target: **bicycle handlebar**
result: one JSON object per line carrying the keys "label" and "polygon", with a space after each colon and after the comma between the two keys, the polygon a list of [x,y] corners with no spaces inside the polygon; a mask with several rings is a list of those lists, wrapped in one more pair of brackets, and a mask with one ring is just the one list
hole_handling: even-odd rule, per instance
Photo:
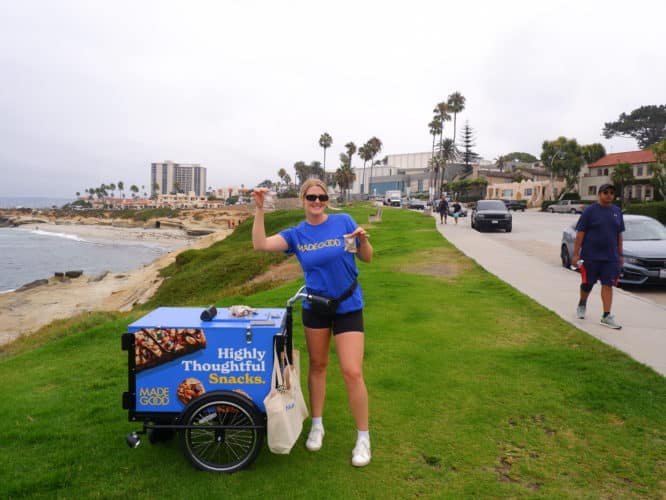
{"label": "bicycle handlebar", "polygon": [[308,294],[306,292],[306,287],[304,286],[297,291],[295,295],[290,298],[287,302],[287,306],[291,306],[297,301],[300,299],[308,298]]}

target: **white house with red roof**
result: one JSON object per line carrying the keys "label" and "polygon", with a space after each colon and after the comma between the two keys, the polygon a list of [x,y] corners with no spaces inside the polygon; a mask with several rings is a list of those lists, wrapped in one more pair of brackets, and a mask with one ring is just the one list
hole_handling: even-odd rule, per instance
{"label": "white house with red roof", "polygon": [[598,187],[605,183],[612,183],[611,177],[615,167],[619,164],[626,163],[631,165],[636,183],[625,187],[625,198],[645,201],[653,199],[653,188],[650,182],[652,176],[649,171],[649,165],[656,163],[655,155],[650,149],[609,154],[583,168],[581,172],[579,193],[582,199],[591,200],[596,199]]}

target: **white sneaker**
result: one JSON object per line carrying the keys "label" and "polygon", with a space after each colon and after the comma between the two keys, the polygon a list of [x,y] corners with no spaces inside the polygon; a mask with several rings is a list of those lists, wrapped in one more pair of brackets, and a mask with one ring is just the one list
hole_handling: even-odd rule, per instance
{"label": "white sneaker", "polygon": [[364,438],[360,438],[357,442],[352,452],[352,465],[356,467],[363,467],[369,464],[371,460],[371,449],[369,440]]}
{"label": "white sneaker", "polygon": [[601,318],[600,323],[603,325],[612,329],[620,329],[623,327],[617,323],[612,315],[607,315],[609,316],[603,317]]}
{"label": "white sneaker", "polygon": [[305,444],[307,450],[312,451],[317,451],[321,449],[325,433],[323,427],[312,427]]}
{"label": "white sneaker", "polygon": [[585,318],[586,310],[586,306],[584,305],[578,305],[576,311],[576,315],[578,319],[583,319]]}

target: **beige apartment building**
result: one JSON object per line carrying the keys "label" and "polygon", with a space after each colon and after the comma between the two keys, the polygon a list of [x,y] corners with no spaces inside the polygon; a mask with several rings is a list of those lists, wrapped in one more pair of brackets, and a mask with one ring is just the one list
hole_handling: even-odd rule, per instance
{"label": "beige apartment building", "polygon": [[583,168],[579,184],[579,193],[582,199],[589,200],[596,200],[598,187],[605,183],[612,183],[611,177],[616,166],[621,163],[627,163],[631,165],[635,179],[633,184],[624,188],[624,195],[626,199],[645,201],[653,199],[653,187],[650,183],[651,174],[648,169],[650,165],[656,163],[656,158],[650,149],[643,150],[609,154]]}
{"label": "beige apartment building", "polygon": [[178,163],[169,160],[156,163],[151,163],[151,193],[159,195],[165,195],[179,193],[193,193],[198,196],[204,196],[206,193],[206,168],[199,165],[201,164],[190,164]]}

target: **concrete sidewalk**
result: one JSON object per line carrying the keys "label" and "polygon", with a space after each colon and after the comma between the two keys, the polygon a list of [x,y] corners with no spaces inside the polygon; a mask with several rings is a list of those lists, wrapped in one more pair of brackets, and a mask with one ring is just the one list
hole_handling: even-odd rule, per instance
{"label": "concrete sidewalk", "polygon": [[588,300],[586,319],[582,320],[576,318],[575,311],[577,305],[580,276],[559,266],[549,265],[538,259],[524,254],[493,240],[492,235],[483,235],[472,229],[468,223],[442,225],[435,219],[436,227],[446,239],[485,269],[530,297],[576,327],[630,355],[634,359],[652,368],[666,377],[666,308],[649,300],[644,299],[621,289],[614,289],[613,313],[623,328],[619,330],[612,330],[599,324],[602,311],[599,285],[595,286]]}

